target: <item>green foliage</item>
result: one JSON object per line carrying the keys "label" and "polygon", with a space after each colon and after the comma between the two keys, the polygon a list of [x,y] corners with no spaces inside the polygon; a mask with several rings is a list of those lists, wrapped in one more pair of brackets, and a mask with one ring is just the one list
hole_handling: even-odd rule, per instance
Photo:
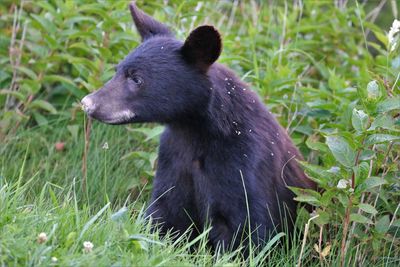
{"label": "green foliage", "polygon": [[[0,263],[4,265],[93,265],[94,259],[101,265],[241,265],[246,264],[236,253],[212,255],[205,247],[206,232],[196,241],[199,245],[198,253],[191,253],[185,236],[178,243],[169,238],[160,240],[142,219],[143,202],[147,201],[157,160],[157,142],[163,126],[141,125],[114,127],[93,123],[89,141],[86,193],[82,189],[82,155],[84,151],[84,117],[78,102],[84,95],[101,87],[114,73],[114,66],[141,41],[133,28],[126,1],[65,1],[59,0],[18,2],[7,0],[0,4],[0,123],[0,163]],[[400,60],[399,33],[391,43],[387,34],[393,19],[390,10],[398,11],[396,4],[377,11],[377,21],[387,21],[377,26],[373,21],[378,3],[369,0],[368,5],[350,1],[345,7],[338,1],[298,1],[294,4],[277,1],[189,1],[170,0],[166,6],[163,1],[138,1],[138,6],[170,26],[181,40],[196,26],[205,23],[214,24],[221,32],[224,39],[224,51],[219,61],[232,68],[257,91],[268,107],[287,130],[305,157],[301,164],[310,178],[318,183],[320,191],[293,189],[298,201],[308,203],[314,208],[304,251],[300,254],[301,232],[290,245],[277,246],[283,234],[279,234],[270,241],[262,253],[247,263],[281,266],[292,265],[300,259],[304,265],[398,265],[400,250],[400,86]],[[297,226],[301,231],[311,215],[301,209]],[[82,241],[91,240],[95,245],[93,253],[82,253]],[[39,245],[36,240],[39,232],[47,232],[49,241]],[[65,149],[56,148],[55,144],[63,142]],[[58,257],[58,263],[51,262],[51,257]],[[132,203],[126,208],[125,199]]]}

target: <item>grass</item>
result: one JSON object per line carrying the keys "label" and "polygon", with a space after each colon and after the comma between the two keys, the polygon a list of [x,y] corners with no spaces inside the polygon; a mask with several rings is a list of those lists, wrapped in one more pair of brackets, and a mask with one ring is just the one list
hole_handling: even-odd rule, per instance
{"label": "grass", "polygon": [[[212,254],[206,245],[208,229],[193,243],[186,242],[185,235],[176,241],[169,237],[160,240],[157,233],[151,233],[149,224],[143,219],[144,201],[147,197],[148,191],[144,185],[136,185],[143,194],[135,200],[126,201],[127,189],[135,185],[137,175],[129,162],[120,159],[122,155],[130,150],[134,139],[126,136],[126,132],[120,127],[109,127],[95,123],[91,136],[90,152],[88,156],[88,195],[82,193],[80,171],[83,142],[83,131],[77,141],[62,127],[65,122],[56,122],[47,129],[43,127],[18,132],[1,150],[0,211],[0,263],[8,265],[109,266],[125,266],[129,265],[142,266],[182,266],[201,265],[234,266],[244,264],[238,253]],[[276,246],[282,235],[282,233],[267,245],[264,252],[249,259],[253,266],[267,258],[277,266],[284,266],[297,259],[298,251],[286,246]],[[85,253],[83,247],[84,240],[95,244],[92,253]],[[66,144],[65,151],[57,151],[53,144],[62,139]],[[47,234],[47,241],[43,243],[38,242],[38,235],[43,232]],[[110,143],[108,151],[101,148],[106,140]],[[102,180],[106,174],[107,191]],[[196,243],[196,252],[192,251],[192,244]],[[107,165],[107,173],[103,172]],[[282,260],[281,255],[287,255]],[[124,146],[127,151],[121,150]]]}
{"label": "grass", "polygon": [[[388,4],[374,11],[376,4],[351,1],[343,8],[336,6],[340,1],[299,1],[295,6],[289,1],[193,1],[169,0],[167,5],[154,1],[139,1],[138,5],[171,27],[179,39],[183,39],[196,25],[213,24],[221,31],[224,41],[224,50],[219,62],[228,65],[257,91],[268,107],[288,131],[308,162],[319,168],[314,174],[333,179],[321,199],[334,195],[326,206],[317,206],[316,213],[311,215],[302,210],[296,224],[296,232],[291,242],[283,236],[288,233],[279,233],[257,254],[244,259],[236,252],[211,252],[206,245],[209,228],[196,240],[189,242],[184,235],[177,240],[171,235],[161,239],[142,217],[148,201],[156,163],[158,140],[162,127],[154,125],[108,126],[93,122],[88,140],[87,163],[82,167],[85,144],[84,117],[77,104],[79,98],[102,85],[113,73],[113,66],[127,54],[140,40],[133,30],[125,1],[107,1],[90,4],[77,0],[73,1],[26,2],[20,16],[11,1],[0,4],[0,63],[6,66],[0,69],[0,88],[13,89],[20,105],[12,109],[5,107],[7,90],[1,92],[0,139],[0,266],[295,266],[398,266],[400,261],[399,178],[399,141],[364,144],[361,137],[377,134],[400,136],[398,109],[384,106],[388,99],[393,107],[399,94],[398,78],[400,73],[398,49],[389,54],[386,35],[397,7]],[[347,206],[349,196],[336,188],[339,179],[368,177],[372,174],[385,180],[386,184],[370,189],[355,197],[354,207]],[[349,169],[343,168],[324,140],[333,133],[347,138],[348,148],[361,155],[360,165]],[[380,121],[382,128],[360,133],[353,128],[353,108],[365,111],[371,124]],[[348,223],[344,232],[344,216],[351,213],[365,216]],[[357,205],[360,198],[367,201],[369,212],[361,212]],[[27,27],[25,36],[13,26],[14,19]],[[94,243],[93,251],[85,253],[83,244],[86,240]],[[375,101],[370,99],[370,90],[381,97]],[[46,233],[46,242],[38,241],[39,233]],[[376,105],[386,110],[385,114],[376,113]],[[56,149],[56,143],[64,143],[64,149]],[[377,88],[368,88],[374,80]],[[330,170],[340,170],[335,176]],[[9,46],[22,49],[9,50]]]}
{"label": "grass", "polygon": [[[334,265],[339,264],[339,258],[335,256],[340,249],[340,241],[330,245],[330,251],[326,258],[320,262],[308,237],[303,238],[304,220],[297,223],[297,233],[290,243],[280,234],[273,238],[260,254],[253,255],[245,261],[237,252],[212,254],[206,245],[208,228],[196,241],[196,250],[192,251],[193,242],[189,243],[183,235],[177,242],[168,236],[161,240],[157,234],[150,231],[150,226],[143,218],[144,203],[148,198],[149,188],[138,181],[138,173],[129,160],[121,160],[121,156],[131,151],[132,147],[143,149],[136,143],[132,134],[128,134],[122,127],[111,127],[94,122],[92,129],[88,159],[87,195],[81,191],[81,161],[84,144],[84,134],[81,130],[76,139],[67,131],[65,121],[56,121],[47,127],[39,127],[20,131],[1,148],[0,211],[0,263],[4,265],[63,266],[197,266],[240,266],[244,265],[259,266],[268,263],[269,266],[292,266],[296,261],[305,266]],[[95,245],[92,253],[84,253],[83,241],[90,241]],[[66,144],[65,151],[57,151],[53,145],[62,139]],[[381,257],[381,266],[390,266],[398,260]],[[37,241],[38,235],[43,232],[47,234],[48,240],[41,244]],[[131,192],[127,188],[136,188],[137,195],[128,197]],[[109,143],[108,151],[103,148],[104,141]],[[350,259],[355,252],[352,248],[348,256]],[[157,149],[154,145],[145,147],[150,150]],[[328,244],[322,244],[323,248]]]}

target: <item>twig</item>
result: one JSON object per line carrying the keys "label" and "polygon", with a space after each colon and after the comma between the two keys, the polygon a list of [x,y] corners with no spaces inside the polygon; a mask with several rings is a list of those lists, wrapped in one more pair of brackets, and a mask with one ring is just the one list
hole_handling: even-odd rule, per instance
{"label": "twig", "polygon": [[[17,36],[17,32],[19,31],[20,25],[20,18],[22,10],[23,5],[23,1],[21,1],[21,6],[19,10],[17,6],[13,5],[14,10],[14,14],[12,31],[9,49],[9,56],[10,64],[12,67],[13,72],[12,79],[11,81],[9,90],[12,91],[15,89],[16,80],[17,76],[17,67],[18,57],[21,52],[21,51],[15,48],[15,44]],[[6,111],[9,107],[13,105],[15,98],[10,95],[6,95],[6,101],[4,107],[4,111]]]}
{"label": "twig", "polygon": [[280,51],[278,60],[279,64],[280,65],[281,65],[282,55],[283,48],[286,36],[287,16],[288,18],[288,5],[286,0],[284,3],[284,14],[282,28],[282,34],[280,42],[280,46],[279,51]]}
{"label": "twig", "polygon": [[[382,173],[382,178],[383,180],[388,171],[388,169],[385,169],[388,159],[390,151],[391,150],[393,146],[393,142],[391,142],[385,155],[384,161],[383,165],[382,165],[384,169]],[[377,202],[379,198],[380,192],[382,185],[380,185],[378,191],[378,192],[374,201],[373,207],[376,207]],[[368,203],[371,201],[372,195],[373,194],[369,194],[367,201],[364,203]],[[363,233],[367,233],[369,230],[369,225],[367,224],[365,229]],[[379,169],[377,169],[375,175],[377,176],[379,172]],[[361,261],[362,254],[361,256],[360,254],[359,261]],[[371,221],[374,216],[375,215],[371,215]],[[373,149],[374,151],[374,146]]]}
{"label": "twig", "polygon": [[87,185],[87,155],[89,147],[90,136],[91,124],[91,118],[88,117],[88,118],[84,126],[84,131],[85,141],[83,154],[82,161],[82,190],[85,196]]}
{"label": "twig", "polygon": [[[348,234],[348,230],[350,222],[350,212],[352,207],[352,203],[353,197],[351,194],[349,198],[348,206],[346,209],[345,218],[342,237],[341,249],[341,253],[340,266],[343,267],[344,265],[345,255],[351,239],[350,240],[351,235],[349,235],[349,238],[347,238]],[[357,166],[359,162],[359,158],[362,150],[363,149],[358,149],[354,164],[354,166]],[[354,191],[355,187],[355,171],[352,172],[351,181],[351,187]],[[364,136],[361,143],[363,145],[365,140],[365,136]]]}
{"label": "twig", "polygon": [[398,211],[400,207],[400,203],[399,203],[396,208],[393,215],[392,219],[389,224],[389,229],[391,227],[394,222],[395,219]]}
{"label": "twig", "polygon": [[[384,0],[380,2],[378,6],[373,9],[369,14],[367,14],[365,19],[368,20],[370,18],[371,18],[369,22],[373,24],[380,13],[381,10],[386,3],[387,0]],[[370,31],[369,27],[366,31],[366,36],[368,36],[370,32]]]}
{"label": "twig", "polygon": [[[371,159],[369,165],[369,169],[366,180],[367,179],[370,178],[372,174],[373,164],[373,159]],[[353,222],[349,235],[350,237],[350,240],[353,235],[355,230],[356,222]],[[359,246],[358,246],[354,257],[355,261],[356,262],[362,261],[360,260],[362,259],[358,259]],[[361,196],[361,198],[360,203],[364,203],[364,200],[366,196],[366,194],[364,191]],[[361,212],[362,212],[360,208],[358,208],[357,214],[361,214]],[[347,250],[350,242],[347,242],[346,246],[346,250]],[[372,151],[375,151],[375,145],[372,146]]]}
{"label": "twig", "polygon": [[319,257],[321,265],[322,265],[323,261],[322,250],[322,239],[323,229],[323,225],[320,226],[319,240],[318,244],[319,254],[318,252],[319,256]]}
{"label": "twig", "polygon": [[300,267],[301,265],[301,261],[304,251],[306,241],[309,229],[309,226],[312,220],[313,220],[320,216],[317,214],[309,219],[305,226],[304,234],[302,244],[300,253],[297,265],[297,267]]}
{"label": "twig", "polygon": [[392,89],[391,87],[390,92],[393,92],[396,84],[397,84],[398,81],[400,77],[400,72],[399,72],[394,83],[393,84]]}
{"label": "twig", "polygon": [[[391,140],[387,151],[385,155],[384,162],[382,166],[384,169],[382,173],[382,179],[384,179],[386,175],[389,170],[390,169],[386,168],[389,156],[389,154],[394,144]],[[379,194],[381,187],[380,185],[380,187],[374,202],[374,207],[376,207],[377,202],[380,194]]]}
{"label": "twig", "polygon": [[348,229],[350,221],[350,211],[352,207],[352,197],[353,197],[352,195],[349,197],[348,206],[346,209],[345,219],[344,224],[342,238],[341,248],[340,265],[342,267],[344,266],[346,246],[347,242],[347,237]]}

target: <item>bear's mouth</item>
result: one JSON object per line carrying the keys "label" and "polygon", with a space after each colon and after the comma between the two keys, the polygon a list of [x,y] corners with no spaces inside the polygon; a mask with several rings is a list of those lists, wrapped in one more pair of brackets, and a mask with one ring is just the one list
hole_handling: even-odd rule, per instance
{"label": "bear's mouth", "polygon": [[112,113],[108,116],[95,116],[95,114],[90,114],[89,116],[104,123],[114,125],[125,124],[133,122],[136,117],[137,119],[137,115],[136,113],[131,111],[132,110],[121,110],[123,111],[119,111]]}

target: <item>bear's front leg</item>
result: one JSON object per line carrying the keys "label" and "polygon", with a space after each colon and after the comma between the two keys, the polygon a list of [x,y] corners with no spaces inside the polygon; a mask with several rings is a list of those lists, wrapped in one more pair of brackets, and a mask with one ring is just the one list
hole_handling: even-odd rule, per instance
{"label": "bear's front leg", "polygon": [[[185,232],[189,229],[192,229],[189,239],[191,239],[198,235],[197,228],[202,226],[198,226],[198,216],[196,212],[196,208],[193,201],[193,189],[190,183],[184,183],[181,176],[177,175],[169,175],[168,171],[160,171],[164,176],[157,175],[154,179],[152,197],[146,212],[146,217],[151,219],[153,225],[159,230],[161,235],[164,236],[169,231],[174,234],[181,234]],[[185,177],[186,181],[189,177]]]}
{"label": "bear's front leg", "polygon": [[[209,235],[209,239],[213,249],[215,250],[219,249],[231,251],[237,249],[242,245],[242,254],[246,256],[249,254],[249,241],[253,244],[253,249],[258,250],[260,245],[262,245],[266,235],[265,227],[250,221],[250,228],[246,206],[239,209],[244,212],[237,212],[240,210],[233,211],[230,206],[225,206],[226,208],[222,210],[219,208],[210,208],[210,210],[214,210],[207,218],[210,222],[211,229]],[[234,206],[238,206],[239,202],[231,205]],[[250,219],[255,219],[255,217],[251,217]],[[214,211],[219,210],[219,213]]]}
{"label": "bear's front leg", "polygon": [[221,248],[224,250],[234,249],[238,248],[239,244],[247,238],[244,233],[243,229],[247,222],[247,217],[246,198],[244,192],[243,185],[239,170],[236,174],[228,171],[233,169],[222,164],[218,167],[207,165],[207,161],[200,161],[194,161],[193,168],[194,174],[193,178],[195,190],[195,196],[198,213],[201,221],[205,222],[205,227],[211,227],[209,235],[209,240],[211,245],[214,250]]}
{"label": "bear's front leg", "polygon": [[195,191],[197,209],[201,220],[206,222],[205,226],[211,226],[209,237],[209,241],[214,249],[221,248],[225,250],[237,249],[241,244],[243,247],[242,254],[248,255],[249,240],[254,244],[253,248],[262,244],[261,241],[266,239],[267,228],[271,223],[267,217],[268,213],[264,199],[261,195],[265,193],[254,187],[255,176],[251,170],[245,166],[239,166],[234,162],[232,165],[229,160],[223,161],[219,161],[212,158],[195,161],[193,165],[194,175],[193,179]]}
{"label": "bear's front leg", "polygon": [[226,250],[230,248],[235,247],[234,248],[238,246],[240,242],[240,237],[236,236],[242,231],[240,229],[236,229],[232,226],[232,222],[221,213],[217,213],[210,216],[209,221],[210,219],[210,224],[211,228],[209,236],[209,239],[213,249],[215,250],[219,248]]}

